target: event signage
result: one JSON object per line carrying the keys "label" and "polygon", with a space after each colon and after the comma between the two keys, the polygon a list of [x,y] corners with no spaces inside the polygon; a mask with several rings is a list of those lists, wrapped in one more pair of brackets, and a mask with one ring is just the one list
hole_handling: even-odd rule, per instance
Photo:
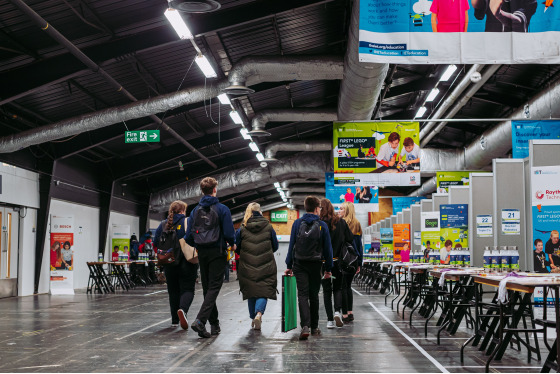
{"label": "event signage", "polygon": [[395,215],[403,210],[411,207],[411,205],[418,203],[423,199],[425,199],[425,197],[421,196],[423,197],[393,197],[392,200],[392,205],[393,213],[391,214]]}
{"label": "event signage", "polygon": [[360,0],[359,19],[359,60],[363,62],[409,64],[453,64],[491,63],[512,64],[530,63],[553,64],[560,63],[557,42],[560,25],[560,14],[555,11],[553,0],[509,1],[480,0],[476,1],[462,0],[401,0],[397,1],[381,0]]}
{"label": "event signage", "polygon": [[410,242],[411,238],[410,229],[410,224],[393,224],[393,245],[394,261],[409,262],[410,260]]}
{"label": "event signage", "polygon": [[452,240],[454,248],[461,247],[468,247],[468,204],[446,204],[440,206],[440,237],[442,248],[447,240]]}
{"label": "event signage", "polygon": [[125,131],[125,143],[139,143],[156,142],[160,142],[160,130],[145,130],[143,131]]}
{"label": "event signage", "polygon": [[538,139],[560,139],[560,121],[546,120],[542,121],[511,121],[512,127],[512,158],[525,158],[529,156],[529,140]]}
{"label": "event signage", "polygon": [[74,295],[73,282],[73,270],[74,266],[73,262],[74,246],[74,216],[59,216],[51,215],[50,220],[50,290],[52,295]]}
{"label": "event signage", "polygon": [[326,198],[329,199],[335,208],[339,208],[342,203],[347,202],[351,202],[355,204],[355,210],[358,212],[379,212],[379,204],[378,187],[367,183],[367,179],[355,178],[357,175],[351,175],[350,178],[345,174],[338,178],[334,173],[325,173],[325,182]]}
{"label": "event signage", "polygon": [[420,184],[420,161],[419,128],[418,122],[363,122],[359,123],[349,122],[335,122],[333,128],[333,141],[334,173],[371,173],[383,175],[382,177],[368,179],[369,184],[381,187],[385,186],[414,185]]}
{"label": "event signage", "polygon": [[440,218],[440,213],[436,211],[431,212],[421,212],[421,240],[422,250],[423,252],[426,248],[428,240],[430,243],[430,249],[440,250],[440,226],[439,222]]}
{"label": "event signage", "polygon": [[288,212],[287,210],[283,210],[281,211],[275,211],[271,213],[271,222],[277,222],[284,223],[288,222]]}
{"label": "event signage", "polygon": [[502,235],[521,235],[521,228],[520,221],[521,217],[519,209],[504,209],[501,211],[502,231]]}
{"label": "event signage", "polygon": [[[393,252],[393,228],[382,228],[381,227],[380,232],[381,252],[386,253]],[[393,256],[393,261],[399,261],[397,260],[396,260]]]}
{"label": "event signage", "polygon": [[438,171],[436,174],[437,189],[437,193],[448,193],[449,186],[468,186],[470,183],[470,175],[471,171]]}
{"label": "event signage", "polygon": [[112,224],[112,236],[111,234],[112,241],[112,252],[118,252],[119,257],[119,261],[124,261],[128,260],[129,256],[130,238],[131,237],[130,230],[130,225],[124,225]]}
{"label": "event signage", "polygon": [[476,218],[476,235],[481,238],[484,237],[492,237],[493,235],[493,219],[492,215],[477,215]]}

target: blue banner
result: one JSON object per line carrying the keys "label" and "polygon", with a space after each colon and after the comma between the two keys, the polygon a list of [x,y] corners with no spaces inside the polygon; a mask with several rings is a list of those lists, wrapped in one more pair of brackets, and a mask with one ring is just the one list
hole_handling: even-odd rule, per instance
{"label": "blue banner", "polygon": [[377,186],[365,185],[359,181],[346,184],[335,184],[335,180],[334,173],[325,173],[325,180],[326,198],[330,200],[335,207],[345,202],[353,202],[357,211],[368,212],[375,212],[379,211],[379,199],[378,188]]}
{"label": "blue banner", "polygon": [[560,139],[560,121],[554,121],[512,121],[512,158],[525,158],[529,156],[529,140],[534,139]]}
{"label": "blue banner", "polygon": [[393,197],[392,199],[393,213],[391,214],[395,215],[399,212],[400,212],[404,209],[410,208],[411,205],[418,203],[423,199],[427,198],[425,197]]}

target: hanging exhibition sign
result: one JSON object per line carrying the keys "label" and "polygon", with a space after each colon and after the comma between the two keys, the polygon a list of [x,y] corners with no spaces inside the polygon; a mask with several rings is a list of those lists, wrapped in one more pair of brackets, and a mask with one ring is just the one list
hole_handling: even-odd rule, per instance
{"label": "hanging exhibition sign", "polygon": [[448,188],[451,186],[468,186],[470,182],[470,175],[471,171],[440,171],[436,173],[437,189],[437,193],[448,193]]}
{"label": "hanging exhibition sign", "polygon": [[50,220],[50,291],[52,295],[74,295],[73,282],[73,270],[74,266],[73,261],[74,247],[74,217],[70,216],[64,217],[51,215]]}
{"label": "hanging exhibition sign", "polygon": [[[367,178],[367,184],[380,187],[406,185],[420,185],[420,161],[419,128],[418,122],[385,122],[381,123],[371,122],[354,123],[350,122],[335,122],[333,126],[334,169],[335,173],[372,173]],[[360,175],[361,180],[366,177]]]}
{"label": "hanging exhibition sign", "polygon": [[393,213],[391,214],[395,215],[400,212],[402,212],[403,209],[407,209],[411,207],[411,205],[418,203],[423,199],[427,198],[423,196],[420,197],[393,197],[392,200]]}
{"label": "hanging exhibition sign", "polygon": [[357,212],[379,212],[378,186],[368,184],[365,180],[352,176],[349,179],[347,175],[338,177],[333,173],[325,173],[325,180],[326,198],[330,200],[333,205],[337,208],[344,202],[351,202],[355,204],[355,208]]}
{"label": "hanging exhibition sign", "polygon": [[453,243],[453,248],[468,247],[468,204],[446,204],[440,206],[440,237],[442,248],[447,240],[451,240]]}
{"label": "hanging exhibition sign", "polygon": [[[534,270],[538,272],[550,272],[550,264],[551,260],[557,267],[560,263],[560,241],[559,237],[560,223],[560,166],[548,166],[546,167],[535,167],[531,168],[532,221],[533,230],[532,234]],[[540,242],[535,243],[536,240],[540,240]]]}
{"label": "hanging exhibition sign", "polygon": [[410,224],[393,224],[393,245],[394,261],[406,262],[410,262],[410,242],[411,238],[410,229]]}
{"label": "hanging exhibition sign", "polygon": [[[391,252],[394,253],[393,248],[393,228],[381,228],[380,231],[381,253],[387,253]],[[393,257],[393,261],[400,261],[398,260]]]}
{"label": "hanging exhibition sign", "polygon": [[501,213],[502,227],[502,235],[521,235],[521,228],[520,221],[521,217],[519,209],[503,209]]}
{"label": "hanging exhibition sign", "polygon": [[512,158],[525,158],[529,156],[529,140],[536,139],[560,139],[560,121],[546,120],[541,121],[511,121],[512,127]]}
{"label": "hanging exhibition sign", "polygon": [[430,242],[430,249],[435,249],[439,250],[441,246],[440,243],[440,213],[436,211],[432,212],[421,212],[421,238],[422,252],[426,249],[428,242]]}
{"label": "hanging exhibition sign", "polygon": [[121,225],[113,224],[111,236],[112,240],[112,251],[115,252],[115,251],[119,253],[119,261],[127,261],[129,257],[130,237],[131,237],[129,225]]}
{"label": "hanging exhibition sign", "polygon": [[503,64],[540,63],[553,64],[560,63],[557,42],[560,25],[560,13],[556,12],[552,0],[541,1],[533,0],[496,1],[492,0],[401,0],[397,1],[381,0],[361,0],[360,5],[359,38],[359,61],[366,62],[408,64],[441,64],[458,63],[462,64],[483,63]]}

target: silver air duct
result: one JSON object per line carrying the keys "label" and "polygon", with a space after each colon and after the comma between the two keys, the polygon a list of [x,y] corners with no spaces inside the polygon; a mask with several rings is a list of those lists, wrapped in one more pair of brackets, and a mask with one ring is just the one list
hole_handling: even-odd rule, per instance
{"label": "silver air duct", "polygon": [[268,162],[277,161],[276,156],[277,152],[281,151],[294,152],[309,152],[328,151],[332,151],[332,142],[326,141],[293,141],[291,142],[276,142],[269,144],[266,148],[265,153],[265,157],[266,157],[264,161]]}
{"label": "silver air duct", "polygon": [[407,196],[409,196],[414,197],[426,195],[435,192],[437,188],[437,182],[436,177],[432,177],[429,181],[426,182],[419,188],[412,193]]}
{"label": "silver air duct", "polygon": [[[216,97],[230,84],[226,79],[213,86],[199,86],[164,95],[90,113],[12,135],[0,138],[0,153],[10,153],[31,146],[109,126],[113,124],[149,116],[186,105],[201,102],[210,97]],[[264,65],[252,65],[258,63],[248,58],[243,60],[232,69],[239,72],[229,78],[244,77],[249,86],[263,82],[265,78],[269,81],[283,81],[297,79],[302,80],[341,79],[343,66],[341,57],[328,57],[298,56],[293,58],[286,57],[261,57],[257,60]],[[300,63],[293,63],[294,58]]]}
{"label": "silver air duct", "polygon": [[252,130],[248,133],[252,136],[270,136],[271,134],[266,131],[266,124],[269,122],[311,122],[315,121],[320,122],[329,122],[336,121],[337,117],[336,109],[301,108],[303,109],[273,109],[261,111],[254,116],[251,121],[251,126]]}
{"label": "silver air duct", "polygon": [[360,0],[355,0],[353,6],[349,30],[349,34],[347,44],[347,49],[344,62],[344,78],[342,79],[338,104],[338,120],[370,120],[371,118],[386,75],[387,75],[389,64],[365,63],[359,61],[359,30]]}
{"label": "silver air duct", "polygon": [[[227,172],[214,176],[218,182],[218,194],[222,196],[243,192],[249,190],[257,190],[262,187],[270,185],[276,182],[292,179],[317,178],[324,179],[324,172],[330,168],[330,154],[324,153],[304,153],[283,159],[264,168],[259,166],[249,167]],[[198,178],[153,194],[150,200],[151,209],[158,211],[166,211],[170,203],[176,200],[182,200],[190,204],[197,203],[202,196],[199,185],[202,178]]]}

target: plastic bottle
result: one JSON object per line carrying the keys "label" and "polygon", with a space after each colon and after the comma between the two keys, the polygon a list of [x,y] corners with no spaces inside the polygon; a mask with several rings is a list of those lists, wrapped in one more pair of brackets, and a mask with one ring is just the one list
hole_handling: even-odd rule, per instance
{"label": "plastic bottle", "polygon": [[512,246],[515,248],[513,249],[512,249],[511,266],[511,270],[514,271],[519,271],[519,254],[517,246]]}
{"label": "plastic bottle", "polygon": [[468,267],[471,265],[471,260],[470,249],[466,247],[463,256],[463,266]]}
{"label": "plastic bottle", "polygon": [[100,253],[98,255],[98,260],[99,262],[103,262],[103,255],[104,254]]}
{"label": "plastic bottle", "polygon": [[490,249],[487,245],[485,248],[483,256],[484,256],[483,263],[483,265],[484,269],[489,270],[492,268],[492,254]]}
{"label": "plastic bottle", "polygon": [[462,248],[457,250],[457,266],[463,266],[464,262],[462,261],[464,261],[463,256],[464,258],[464,250]]}

